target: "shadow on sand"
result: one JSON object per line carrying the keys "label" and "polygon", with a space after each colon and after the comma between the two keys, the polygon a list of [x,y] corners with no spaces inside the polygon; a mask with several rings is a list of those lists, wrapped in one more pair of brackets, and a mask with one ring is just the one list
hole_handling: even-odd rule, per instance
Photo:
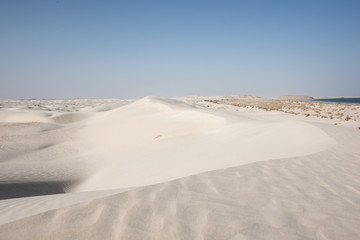
{"label": "shadow on sand", "polygon": [[39,182],[17,183],[10,183],[0,183],[0,200],[15,198],[35,196],[65,193],[67,189],[74,185],[74,182]]}

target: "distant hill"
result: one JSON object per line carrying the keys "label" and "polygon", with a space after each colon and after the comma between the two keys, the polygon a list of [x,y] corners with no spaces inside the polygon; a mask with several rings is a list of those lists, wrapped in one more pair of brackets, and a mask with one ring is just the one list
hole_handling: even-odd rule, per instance
{"label": "distant hill", "polygon": [[281,96],[280,99],[287,100],[297,100],[310,99],[314,99],[314,98],[310,96],[294,95],[283,95],[285,96]]}
{"label": "distant hill", "polygon": [[223,96],[223,98],[230,99],[240,99],[238,98],[247,99],[258,99],[262,97],[250,95],[226,95],[228,96]]}

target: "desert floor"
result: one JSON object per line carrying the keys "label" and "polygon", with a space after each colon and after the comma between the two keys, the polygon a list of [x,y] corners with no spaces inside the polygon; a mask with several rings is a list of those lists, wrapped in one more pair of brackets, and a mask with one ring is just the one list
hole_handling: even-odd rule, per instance
{"label": "desert floor", "polygon": [[194,96],[172,99],[148,97],[137,100],[103,99],[51,100],[0,100],[0,240],[33,239],[231,239],[360,239],[360,105],[317,103],[290,100],[225,97],[198,97]]}

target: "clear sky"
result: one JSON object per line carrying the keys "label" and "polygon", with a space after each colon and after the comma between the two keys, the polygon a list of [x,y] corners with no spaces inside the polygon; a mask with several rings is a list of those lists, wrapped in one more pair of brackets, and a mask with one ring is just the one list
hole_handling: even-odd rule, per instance
{"label": "clear sky", "polygon": [[360,0],[334,0],[273,0],[234,0],[202,1],[190,0],[146,0],[102,1],[52,0],[38,1],[0,0],[0,99],[47,98],[137,98],[149,95],[162,96],[250,94],[268,97],[295,94],[319,96],[360,96]]}

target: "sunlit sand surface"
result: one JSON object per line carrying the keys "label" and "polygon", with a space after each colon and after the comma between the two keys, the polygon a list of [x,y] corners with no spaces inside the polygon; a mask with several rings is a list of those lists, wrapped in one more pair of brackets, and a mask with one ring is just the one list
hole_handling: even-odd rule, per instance
{"label": "sunlit sand surface", "polygon": [[326,105],[326,112],[347,112],[338,118],[327,117],[316,116],[312,103],[277,100],[281,103],[254,97],[239,98],[233,96],[229,98],[215,97],[187,97],[172,99],[148,97],[137,100],[62,100],[0,101],[0,239],[226,239],[358,239],[360,218],[360,132],[356,106]]}

